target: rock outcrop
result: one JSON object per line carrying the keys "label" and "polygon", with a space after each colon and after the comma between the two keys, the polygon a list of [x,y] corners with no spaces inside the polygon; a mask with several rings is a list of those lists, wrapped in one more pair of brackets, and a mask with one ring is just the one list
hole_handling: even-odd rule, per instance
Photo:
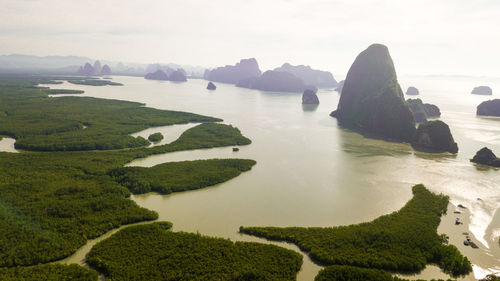
{"label": "rock outcrop", "polygon": [[496,157],[496,156],[491,150],[486,147],[483,147],[482,149],[478,151],[475,155],[470,161],[479,164],[491,166],[496,167],[500,167],[500,159]]}
{"label": "rock outcrop", "polygon": [[471,94],[482,95],[492,95],[492,89],[490,87],[486,86],[477,86],[479,87],[475,87],[472,91]]}
{"label": "rock outcrop", "polygon": [[91,64],[90,63],[86,63],[83,67],[80,67],[76,74],[81,75],[90,76],[95,75],[95,71]]}
{"label": "rock outcrop", "polygon": [[294,66],[288,63],[286,63],[279,67],[274,69],[274,71],[287,72],[292,74],[298,78],[300,78],[305,84],[318,87],[319,88],[331,88],[337,86],[338,83],[330,72],[312,69],[310,66],[300,65]]}
{"label": "rock outcrop", "polygon": [[167,74],[161,70],[154,71],[156,72],[146,74],[145,79],[152,80],[168,80],[169,78]]}
{"label": "rock outcrop", "polygon": [[255,77],[259,77],[261,74],[258,64],[255,58],[251,58],[249,59],[242,59],[240,62],[233,66],[231,65],[227,65],[223,67],[219,67],[212,70],[206,70],[204,75],[204,79],[215,82],[219,82],[232,84],[236,84],[241,81],[250,78]]}
{"label": "rock outcrop", "polygon": [[424,103],[424,109],[428,117],[432,118],[436,118],[441,116],[441,113],[439,107],[433,104]]}
{"label": "rock outcrop", "polygon": [[107,64],[102,67],[100,61],[95,61],[93,66],[89,63],[87,63],[76,72],[77,75],[92,76],[96,76],[109,75],[111,74],[111,70],[109,66]]}
{"label": "rock outcrop", "polygon": [[238,87],[241,87],[265,91],[280,92],[296,92],[298,93],[303,92],[306,87],[301,79],[298,78],[292,74],[287,72],[273,71],[270,70],[265,72],[260,76],[256,78],[248,78],[244,80],[237,84]]}
{"label": "rock outcrop", "polygon": [[335,91],[340,92],[338,93],[342,93],[343,85],[344,87],[345,80],[340,80],[342,81],[338,82],[337,87],[336,85]]}
{"label": "rock outcrop", "polygon": [[187,79],[185,73],[182,69],[175,70],[177,71],[172,72],[168,78],[168,80],[178,82],[183,82],[187,81]]}
{"label": "rock outcrop", "polygon": [[430,121],[420,124],[416,132],[412,145],[415,149],[430,152],[449,152],[454,154],[458,152],[458,145],[454,140],[448,125],[440,120],[436,120],[434,121]]}
{"label": "rock outcrop", "polygon": [[307,89],[303,92],[302,99],[302,104],[319,104],[319,100],[316,94],[316,91],[310,90],[311,89]]}
{"label": "rock outcrop", "polygon": [[110,67],[106,64],[102,67],[100,74],[102,76],[106,75],[110,75],[112,74],[111,71]]}
{"label": "rock outcrop", "polygon": [[337,109],[330,115],[337,118],[341,126],[360,132],[366,135],[398,141],[411,142],[415,134],[415,121],[408,105],[404,99],[403,94],[397,79],[392,59],[386,46],[379,44],[373,44],[357,56],[347,75]]}
{"label": "rock outcrop", "polygon": [[495,99],[493,100],[485,101],[480,104],[477,108],[477,112],[476,113],[477,115],[486,116],[493,116],[500,117],[500,99]]}
{"label": "rock outcrop", "polygon": [[411,86],[407,89],[406,94],[407,95],[419,95],[419,90],[415,87]]}
{"label": "rock outcrop", "polygon": [[418,99],[408,99],[407,102],[409,105],[414,117],[415,121],[419,123],[428,121],[427,120],[427,118],[440,117],[441,113],[440,114],[440,110],[436,105],[430,104],[424,104],[421,99],[416,98]]}
{"label": "rock outcrop", "polygon": [[100,74],[102,69],[101,64],[99,60],[98,60],[94,62],[94,67],[93,65],[94,71],[94,75],[98,75]]}
{"label": "rock outcrop", "polygon": [[208,90],[216,90],[216,85],[214,83],[210,82],[209,82],[206,88]]}

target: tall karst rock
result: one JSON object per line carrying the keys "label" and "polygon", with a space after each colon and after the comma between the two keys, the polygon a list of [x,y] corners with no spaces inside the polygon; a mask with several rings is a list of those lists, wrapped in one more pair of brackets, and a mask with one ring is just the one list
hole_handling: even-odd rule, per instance
{"label": "tall karst rock", "polygon": [[330,115],[337,118],[341,126],[357,131],[369,136],[397,141],[411,142],[416,131],[414,118],[410,109],[404,98],[401,88],[398,82],[393,62],[386,46],[379,44],[373,44],[359,54],[349,70],[343,88],[337,110]]}

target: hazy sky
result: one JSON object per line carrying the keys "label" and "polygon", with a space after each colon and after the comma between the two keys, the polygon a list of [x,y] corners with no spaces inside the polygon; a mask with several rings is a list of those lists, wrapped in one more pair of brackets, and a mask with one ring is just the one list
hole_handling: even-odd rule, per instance
{"label": "hazy sky", "polygon": [[305,64],[337,74],[345,74],[358,53],[372,43],[382,43],[388,46],[399,74],[459,74],[500,76],[500,0],[333,0],[329,1],[315,0],[196,0],[132,1],[116,0],[108,1],[0,0],[0,54],[17,53],[39,55],[79,55],[93,58],[143,63],[162,62],[208,66],[232,64],[241,58],[256,57],[262,69],[270,69],[287,62],[294,64]]}

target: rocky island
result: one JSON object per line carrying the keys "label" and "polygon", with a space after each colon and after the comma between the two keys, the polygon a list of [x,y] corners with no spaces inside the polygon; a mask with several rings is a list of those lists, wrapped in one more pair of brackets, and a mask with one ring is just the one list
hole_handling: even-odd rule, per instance
{"label": "rocky island", "polygon": [[274,71],[287,72],[292,74],[298,78],[300,78],[305,84],[314,86],[320,88],[331,88],[337,86],[338,83],[330,72],[312,69],[310,66],[300,65],[294,66],[288,63],[284,63],[281,67],[275,68]]}
{"label": "rocky island", "polygon": [[408,105],[403,97],[403,93],[397,80],[395,69],[387,47],[380,44],[374,44],[358,55],[348,72],[337,109],[330,115],[337,118],[341,126],[360,132],[366,135],[398,141],[411,142],[415,133],[415,121]]}
{"label": "rocky island", "polygon": [[92,76],[96,76],[111,75],[111,69],[106,63],[105,65],[101,67],[101,65],[100,61],[95,61],[93,67],[90,63],[86,63],[84,66],[80,66],[79,70],[76,73],[76,75]]}
{"label": "rocky island", "polygon": [[454,140],[448,125],[439,120],[425,122],[419,125],[414,138],[412,145],[416,150],[420,150],[428,152],[449,152],[454,154],[458,152],[458,145]]}
{"label": "rocky island", "polygon": [[218,82],[233,84],[236,84],[241,81],[249,78],[256,77],[260,76],[261,74],[258,64],[255,58],[241,59],[240,62],[235,65],[227,65],[223,67],[219,67],[212,70],[206,70],[204,74],[204,79],[211,81]]}
{"label": "rocky island", "polygon": [[274,71],[270,70],[265,72],[259,77],[252,77],[241,81],[236,85],[239,87],[254,89],[265,91],[282,92],[294,92],[298,93],[303,92],[306,87],[301,79],[288,72]]}
{"label": "rocky island", "polygon": [[167,74],[163,71],[161,70],[157,70],[157,71],[150,73],[146,74],[145,79],[152,80],[169,80],[169,78]]}
{"label": "rocky island", "polygon": [[319,104],[319,100],[316,94],[316,91],[310,90],[311,89],[307,89],[303,92],[302,99],[302,104]]}
{"label": "rocky island", "polygon": [[208,90],[216,90],[216,85],[214,83],[210,82],[209,82],[206,88]]}
{"label": "rocky island", "polygon": [[476,113],[477,115],[486,116],[493,116],[500,117],[500,99],[495,99],[493,100],[485,101],[480,104],[477,108],[477,112]]}
{"label": "rocky island", "polygon": [[483,147],[483,148],[476,153],[476,154],[470,161],[474,163],[491,166],[496,167],[500,167],[500,159],[496,157],[496,156],[491,150],[486,147]]}
{"label": "rocky island", "polygon": [[186,82],[187,80],[184,70],[180,69],[179,69],[175,71],[168,77],[168,80],[176,82]]}
{"label": "rocky island", "polygon": [[408,99],[407,102],[409,104],[410,108],[412,111],[415,121],[419,123],[424,122],[426,122],[428,117],[429,118],[440,117],[441,113],[439,108],[435,105],[431,104],[424,104],[421,99],[416,98],[418,99]]}
{"label": "rocky island", "polygon": [[419,95],[419,90],[415,87],[411,86],[407,89],[406,94],[407,95]]}
{"label": "rocky island", "polygon": [[492,89],[488,86],[477,86],[479,87],[475,87],[472,91],[471,94],[482,95],[492,95]]}

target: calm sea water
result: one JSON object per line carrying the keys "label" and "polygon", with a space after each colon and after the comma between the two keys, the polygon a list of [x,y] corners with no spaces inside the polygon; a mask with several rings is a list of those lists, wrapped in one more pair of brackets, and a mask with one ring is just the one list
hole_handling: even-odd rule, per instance
{"label": "calm sea water", "polygon": [[[479,103],[493,97],[470,95],[472,88],[481,84],[491,85],[494,91],[500,91],[500,80],[463,78],[403,77],[399,79],[402,87],[415,86],[420,89],[422,101],[438,105],[442,113],[441,119],[449,125],[460,150],[456,157],[449,154],[431,154],[415,152],[409,145],[369,139],[338,127],[336,120],[327,115],[338,106],[339,94],[331,90],[319,90],[320,105],[316,107],[302,107],[300,94],[261,92],[218,83],[216,92],[205,90],[207,80],[193,80],[183,83],[147,80],[135,77],[113,77],[113,81],[124,83],[122,87],[99,87],[65,84],[56,87],[61,88],[86,90],[84,96],[138,101],[155,108],[186,111],[223,118],[225,123],[235,125],[254,142],[234,153],[230,147],[158,155],[132,162],[128,165],[151,166],[168,161],[234,157],[255,159],[257,163],[252,170],[223,184],[200,190],[163,196],[151,193],[131,197],[140,205],[158,212],[161,220],[174,222],[174,229],[239,240],[266,242],[260,239],[238,234],[238,226],[332,226],[364,222],[399,209],[411,198],[411,186],[422,182],[432,191],[449,195],[454,205],[462,204],[468,207],[467,212],[457,215],[452,213],[454,206],[450,205],[449,214],[444,218],[439,230],[450,235],[451,241],[474,262],[476,277],[495,271],[500,271],[500,248],[497,241],[500,231],[500,171],[470,164],[469,160],[482,146],[487,146],[500,155],[500,119],[475,117],[475,109]],[[320,268],[309,261],[306,256],[303,268],[298,276],[298,280],[312,280]],[[169,128],[153,129],[140,133],[146,137],[151,133],[161,130],[166,136],[165,143],[174,140],[185,128],[178,126],[169,132]],[[477,251],[462,245],[464,231],[470,231],[481,247]],[[430,266],[419,277],[446,277],[435,267]],[[65,261],[78,262],[84,256],[85,250]],[[459,215],[466,225],[454,227],[454,218]],[[297,250],[294,245],[279,244]],[[464,279],[472,280],[472,275]]]}

